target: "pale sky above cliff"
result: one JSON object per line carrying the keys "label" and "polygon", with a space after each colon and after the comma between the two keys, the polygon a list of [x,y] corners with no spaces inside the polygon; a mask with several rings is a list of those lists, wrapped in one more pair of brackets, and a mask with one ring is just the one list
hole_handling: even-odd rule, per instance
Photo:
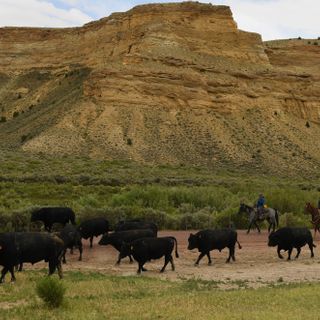
{"label": "pale sky above cliff", "polygon": [[[261,33],[264,40],[287,38],[294,38],[300,36],[304,38],[316,38],[320,36],[320,0],[219,0],[211,1],[203,0],[200,2],[210,2],[213,4],[224,4],[230,6],[239,28],[243,30]],[[155,2],[173,2],[165,0],[83,0],[0,0],[0,26],[22,26],[55,27],[80,26],[87,22],[107,16],[113,12],[125,11],[136,5],[141,4]],[[181,2],[183,1],[175,0],[174,2]]]}

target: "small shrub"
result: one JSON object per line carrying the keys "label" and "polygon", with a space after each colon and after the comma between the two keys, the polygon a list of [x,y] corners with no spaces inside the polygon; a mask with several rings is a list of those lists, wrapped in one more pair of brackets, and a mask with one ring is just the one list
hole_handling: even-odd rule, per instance
{"label": "small shrub", "polygon": [[310,128],[310,123],[307,121],[305,125],[307,128]]}
{"label": "small shrub", "polygon": [[128,138],[127,141],[127,145],[131,146],[132,144],[132,139]]}
{"label": "small shrub", "polygon": [[1,116],[0,121],[0,123],[2,123],[6,122],[6,117],[5,116]]}
{"label": "small shrub", "polygon": [[298,39],[299,40],[303,39],[299,36]]}
{"label": "small shrub", "polygon": [[64,295],[66,290],[62,283],[58,280],[54,278],[50,277],[46,277],[41,280],[37,283],[36,290],[37,295],[43,300],[45,304],[52,308],[56,308],[60,307],[64,299]]}
{"label": "small shrub", "polygon": [[15,118],[19,116],[19,112],[17,111],[16,110],[13,114],[13,118]]}
{"label": "small shrub", "polygon": [[314,42],[314,45],[318,45],[318,42]]}

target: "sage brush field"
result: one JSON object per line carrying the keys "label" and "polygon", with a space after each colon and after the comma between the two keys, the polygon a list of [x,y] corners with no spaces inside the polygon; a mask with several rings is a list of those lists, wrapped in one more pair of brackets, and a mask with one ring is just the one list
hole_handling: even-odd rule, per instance
{"label": "sage brush field", "polygon": [[232,225],[238,228],[245,228],[247,224],[247,216],[238,214],[240,201],[252,205],[261,191],[265,194],[268,205],[281,211],[280,224],[290,226],[309,225],[309,217],[303,213],[305,202],[317,203],[319,193],[319,178],[311,179],[295,177],[273,177],[266,174],[235,169],[218,169],[178,166],[145,166],[130,162],[103,161],[85,158],[53,157],[46,155],[33,155],[7,151],[0,154],[0,227],[2,231],[15,230],[20,231],[29,229],[30,212],[35,208],[41,206],[70,206],[76,213],[78,222],[88,217],[101,216],[107,217],[113,225],[118,219],[138,217],[154,221],[163,229],[193,229],[213,227],[225,227]]}

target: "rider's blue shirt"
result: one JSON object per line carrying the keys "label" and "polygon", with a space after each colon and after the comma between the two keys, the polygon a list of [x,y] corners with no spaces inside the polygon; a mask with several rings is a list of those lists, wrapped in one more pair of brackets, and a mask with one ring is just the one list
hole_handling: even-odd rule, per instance
{"label": "rider's blue shirt", "polygon": [[258,207],[263,207],[265,205],[265,201],[266,202],[264,197],[260,197],[257,202],[257,207],[260,208]]}

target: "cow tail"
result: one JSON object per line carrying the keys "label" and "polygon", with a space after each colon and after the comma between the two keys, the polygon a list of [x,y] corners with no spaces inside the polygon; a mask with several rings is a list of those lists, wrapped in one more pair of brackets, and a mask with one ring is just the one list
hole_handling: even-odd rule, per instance
{"label": "cow tail", "polygon": [[241,249],[242,249],[242,247],[239,241],[237,239],[236,241],[238,245],[238,248]]}
{"label": "cow tail", "polygon": [[278,229],[279,225],[279,216],[278,211],[279,210],[275,209],[275,214],[276,226]]}
{"label": "cow tail", "polygon": [[175,254],[176,258],[179,258],[178,250],[178,246],[177,241],[175,237],[169,237],[172,238],[174,240],[175,244]]}
{"label": "cow tail", "polygon": [[313,242],[312,246],[315,248],[316,246]]}

